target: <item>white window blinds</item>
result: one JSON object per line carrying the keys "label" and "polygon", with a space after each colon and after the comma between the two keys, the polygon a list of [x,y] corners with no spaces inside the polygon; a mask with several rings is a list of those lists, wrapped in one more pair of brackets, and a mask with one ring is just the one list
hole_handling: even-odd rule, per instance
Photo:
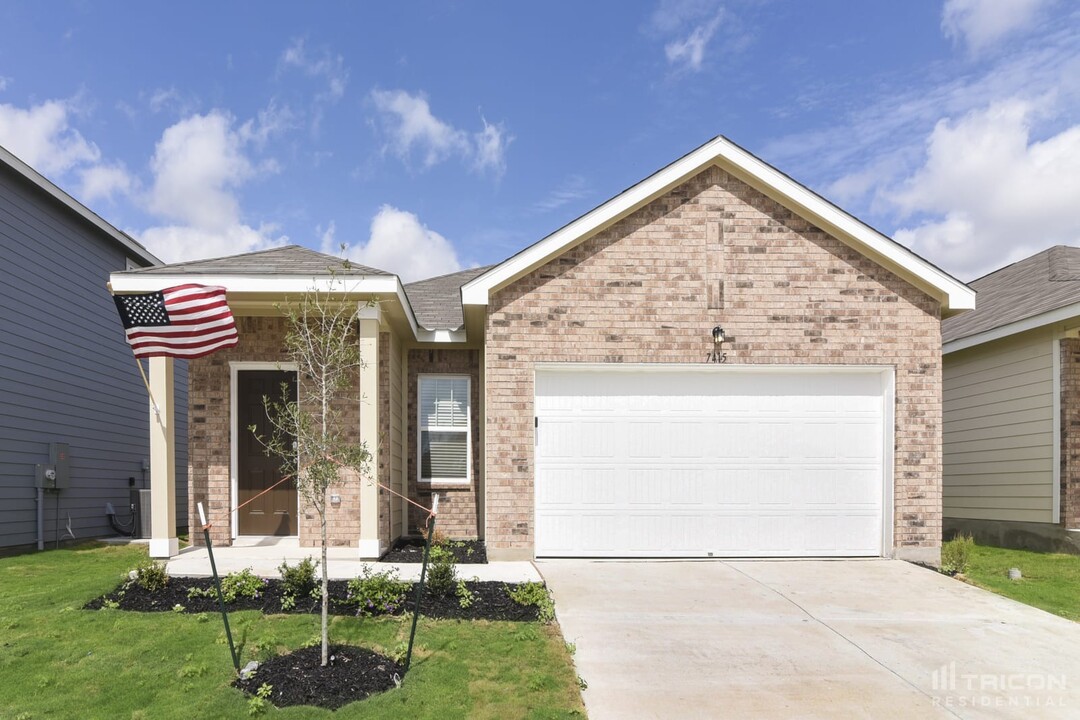
{"label": "white window blinds", "polygon": [[469,379],[464,377],[419,377],[420,463],[420,481],[469,482]]}

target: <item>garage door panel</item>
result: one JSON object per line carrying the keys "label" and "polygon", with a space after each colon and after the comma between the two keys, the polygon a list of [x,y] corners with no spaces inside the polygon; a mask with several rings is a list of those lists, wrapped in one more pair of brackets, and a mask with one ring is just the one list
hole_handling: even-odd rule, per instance
{"label": "garage door panel", "polygon": [[536,461],[536,539],[538,556],[763,556],[881,555],[884,439],[883,379],[881,373],[642,372],[539,372],[536,376],[538,429]]}

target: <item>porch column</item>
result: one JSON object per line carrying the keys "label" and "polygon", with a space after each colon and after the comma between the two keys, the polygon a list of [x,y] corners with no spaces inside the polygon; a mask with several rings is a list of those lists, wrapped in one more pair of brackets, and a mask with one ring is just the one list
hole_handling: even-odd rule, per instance
{"label": "porch column", "polygon": [[[152,396],[150,407],[150,471],[151,493],[151,537],[148,554],[153,558],[166,558],[176,555],[179,549],[176,527],[175,438],[174,367],[172,358],[156,357],[150,359],[150,388]],[[154,407],[155,400],[158,407],[156,413]]]}
{"label": "porch column", "polygon": [[360,524],[359,553],[360,559],[377,559],[383,550],[379,537],[379,493],[374,481],[378,477],[379,459],[379,425],[378,421],[379,391],[378,377],[379,373],[378,342],[381,320],[380,307],[363,304],[360,309],[359,332],[360,356],[364,364],[359,381],[360,407],[360,439],[366,446],[370,454],[369,477],[360,479]]}

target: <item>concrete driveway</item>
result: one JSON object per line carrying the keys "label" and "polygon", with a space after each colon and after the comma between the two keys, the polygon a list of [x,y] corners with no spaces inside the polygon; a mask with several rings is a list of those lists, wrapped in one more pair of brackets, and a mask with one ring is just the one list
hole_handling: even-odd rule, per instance
{"label": "concrete driveway", "polygon": [[1080,625],[978,589],[900,560],[849,561],[645,562],[559,560],[536,563],[554,593],[559,622],[566,640],[576,644],[576,671],[589,684],[584,696],[590,718],[889,718],[1080,717]]}

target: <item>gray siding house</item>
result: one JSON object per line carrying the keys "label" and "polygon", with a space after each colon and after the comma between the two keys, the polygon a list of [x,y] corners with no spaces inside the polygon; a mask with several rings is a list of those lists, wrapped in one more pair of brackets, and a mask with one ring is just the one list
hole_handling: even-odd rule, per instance
{"label": "gray siding house", "polygon": [[[116,229],[0,146],[0,552],[34,545],[37,540],[35,465],[50,462],[50,443],[66,443],[69,447],[70,487],[44,495],[44,543],[50,548],[70,528],[78,539],[114,535],[104,510],[110,501],[123,519],[128,515],[130,477],[138,488],[151,487],[143,465],[149,458],[149,415],[147,394],[106,285],[111,272],[162,263],[127,235]],[[186,402],[179,402],[177,415],[177,494],[186,499]],[[176,362],[176,397],[186,397],[186,363]],[[187,502],[177,503],[177,525],[187,526]]]}

